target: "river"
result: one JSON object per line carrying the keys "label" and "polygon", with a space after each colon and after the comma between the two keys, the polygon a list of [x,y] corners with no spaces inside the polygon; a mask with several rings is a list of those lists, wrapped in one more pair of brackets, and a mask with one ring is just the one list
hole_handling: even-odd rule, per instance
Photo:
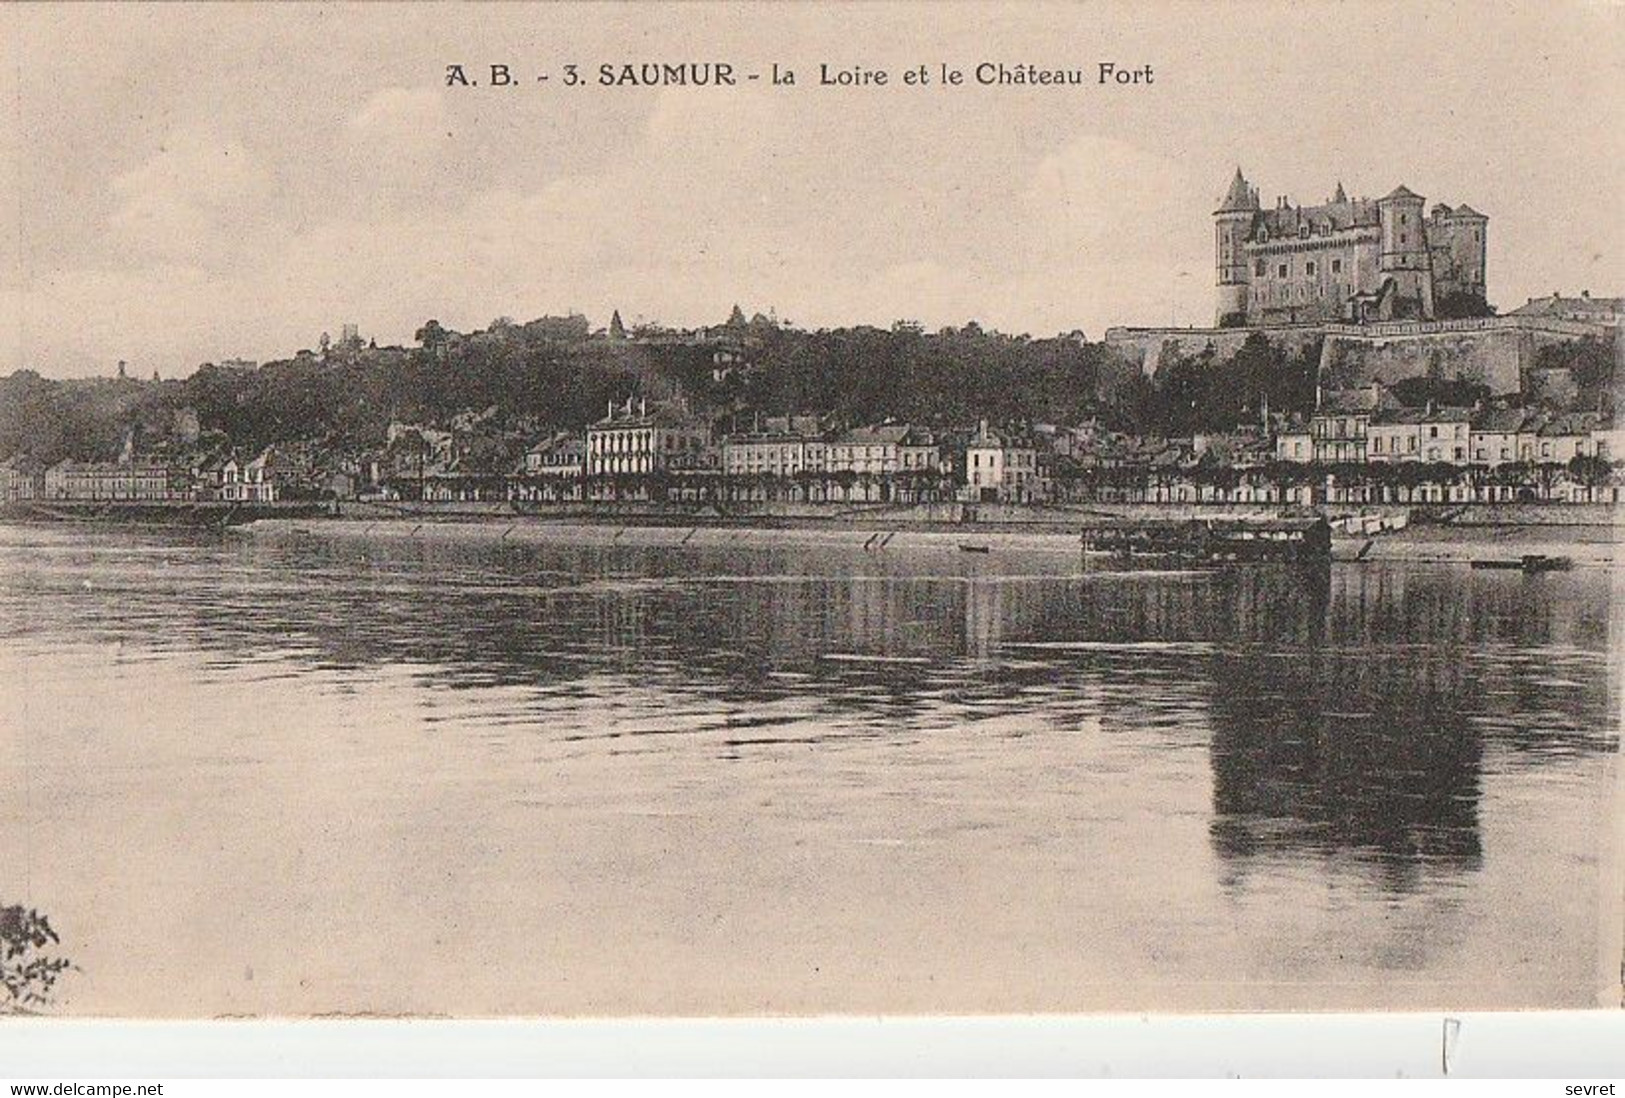
{"label": "river", "polygon": [[1328,579],[1277,566],[1212,572],[1108,572],[1061,555],[781,546],[572,545],[330,535],[314,528],[279,535],[0,525],[0,901],[47,912],[76,968],[60,982],[52,1012],[65,1015],[248,1016],[350,1013],[457,1015],[1558,1007],[1592,1006],[1618,973],[1620,592],[1606,568],[1533,576],[1403,560],[1333,568]]}

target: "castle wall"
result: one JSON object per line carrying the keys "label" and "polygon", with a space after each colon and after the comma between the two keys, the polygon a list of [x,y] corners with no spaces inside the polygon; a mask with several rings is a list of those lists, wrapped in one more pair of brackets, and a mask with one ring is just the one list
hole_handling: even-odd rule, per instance
{"label": "castle wall", "polygon": [[[1255,331],[1295,356],[1321,339],[1320,380],[1329,389],[1360,387],[1373,381],[1391,384],[1408,377],[1433,375],[1487,384],[1495,394],[1519,391],[1524,370],[1533,364],[1538,348],[1607,332],[1596,324],[1513,317],[1497,317],[1448,321],[1409,321],[1367,325],[1325,324],[1243,328],[1111,328],[1104,340],[1122,359],[1150,376],[1166,352],[1195,356],[1211,344],[1219,357],[1232,356]],[[1615,332],[1616,350],[1625,369],[1625,339]]]}
{"label": "castle wall", "polygon": [[1328,327],[1320,364],[1321,384],[1328,388],[1355,388],[1377,381],[1387,386],[1405,378],[1430,375],[1485,384],[1497,395],[1521,390],[1524,370],[1531,366],[1539,348],[1596,334],[1591,326],[1577,324],[1525,323],[1516,318],[1486,318],[1475,320],[1401,323],[1371,326],[1367,329],[1339,325]]}
{"label": "castle wall", "polygon": [[1374,382],[1390,385],[1405,378],[1428,375],[1487,384],[1495,394],[1517,392],[1523,369],[1533,360],[1533,342],[1528,333],[1517,331],[1465,332],[1377,339],[1360,336],[1330,335],[1322,347],[1321,384],[1329,388],[1356,388]]}
{"label": "castle wall", "polygon": [[1248,315],[1256,322],[1279,323],[1344,320],[1344,304],[1352,293],[1372,289],[1380,282],[1379,252],[1374,233],[1366,232],[1313,237],[1303,240],[1250,246]]}
{"label": "castle wall", "polygon": [[1104,340],[1122,358],[1148,375],[1153,374],[1164,354],[1176,353],[1194,357],[1211,344],[1220,357],[1232,356],[1253,332],[1261,332],[1274,344],[1285,347],[1289,354],[1297,354],[1320,338],[1326,329],[1319,325],[1299,325],[1288,327],[1254,328],[1110,328]]}

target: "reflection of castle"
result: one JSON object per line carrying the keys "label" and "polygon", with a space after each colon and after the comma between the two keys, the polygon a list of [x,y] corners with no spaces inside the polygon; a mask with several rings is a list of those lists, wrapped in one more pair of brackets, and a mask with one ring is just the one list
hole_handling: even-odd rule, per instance
{"label": "reflection of castle", "polygon": [[1235,864],[1259,855],[1284,854],[1381,865],[1384,886],[1403,893],[1417,887],[1424,865],[1447,871],[1476,870],[1482,856],[1479,811],[1485,738],[1457,692],[1434,692],[1426,684],[1438,674],[1414,675],[1411,662],[1309,652],[1303,660],[1270,658],[1269,654],[1237,649],[1216,665],[1209,707],[1214,816],[1210,833],[1216,852]]}
{"label": "reflection of castle", "polygon": [[1402,185],[1380,199],[1348,199],[1341,185],[1324,205],[1295,207],[1282,196],[1271,210],[1261,209],[1257,191],[1238,169],[1215,215],[1219,326],[1279,323],[1433,318],[1469,312],[1485,295],[1485,245],[1487,218],[1465,205],[1455,208],[1439,203],[1424,217],[1425,200]]}

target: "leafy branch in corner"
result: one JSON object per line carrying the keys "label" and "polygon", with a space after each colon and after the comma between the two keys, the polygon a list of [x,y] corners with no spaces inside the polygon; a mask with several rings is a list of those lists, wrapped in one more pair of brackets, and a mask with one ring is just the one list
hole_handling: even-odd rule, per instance
{"label": "leafy branch in corner", "polygon": [[73,966],[67,958],[46,955],[46,950],[61,942],[46,916],[31,908],[17,906],[0,906],[0,987],[4,988],[7,997],[0,1000],[0,1013],[22,1012],[49,1005],[52,991],[61,974]]}

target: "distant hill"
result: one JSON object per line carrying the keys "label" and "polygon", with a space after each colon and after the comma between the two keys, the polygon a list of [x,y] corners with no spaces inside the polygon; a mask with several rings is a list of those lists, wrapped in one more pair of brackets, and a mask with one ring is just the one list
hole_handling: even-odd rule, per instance
{"label": "distant hill", "polygon": [[[0,379],[0,460],[22,453],[40,461],[112,459],[124,449],[174,457],[300,441],[348,454],[380,448],[391,421],[448,429],[477,412],[481,432],[509,437],[581,429],[630,396],[675,406],[728,431],[764,414],[816,413],[850,425],[893,418],[936,428],[990,422],[1071,424],[1094,418],[1115,429],[1170,438],[1261,422],[1267,413],[1306,413],[1313,407],[1318,349],[1290,351],[1255,333],[1230,354],[1165,355],[1149,376],[1108,347],[1075,333],[1042,339],[987,330],[974,323],[929,333],[912,324],[810,331],[784,326],[759,315],[747,321],[739,310],[726,324],[690,332],[644,327],[593,332],[583,317],[544,317],[521,325],[502,319],[484,330],[462,334],[428,321],[417,333],[418,346],[378,348],[354,342],[258,366],[206,364],[184,380],[49,380],[25,369]],[[1577,345],[1571,354],[1581,394],[1597,393],[1613,384],[1612,359]]]}

